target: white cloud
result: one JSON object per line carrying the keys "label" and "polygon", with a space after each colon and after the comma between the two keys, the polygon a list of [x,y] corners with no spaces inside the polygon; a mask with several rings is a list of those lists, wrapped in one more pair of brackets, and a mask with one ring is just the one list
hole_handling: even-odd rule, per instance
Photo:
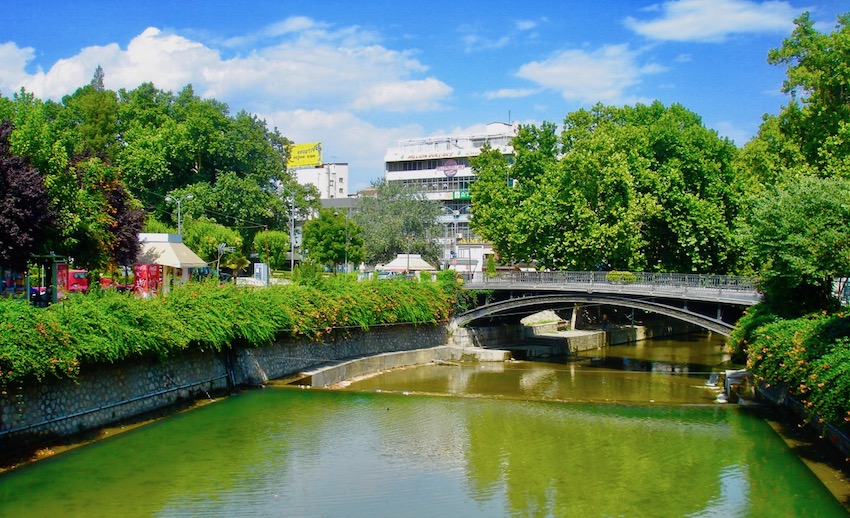
{"label": "white cloud", "polygon": [[151,27],[131,39],[125,49],[116,43],[85,48],[77,54],[55,62],[47,71],[27,72],[27,66],[35,59],[36,49],[20,48],[13,43],[0,44],[0,92],[9,95],[23,86],[39,98],[58,99],[89,83],[96,67],[101,64],[105,72],[104,85],[111,89],[134,89],[144,82],[151,82],[160,89],[176,91],[191,83],[197,95],[215,98],[230,105],[233,111],[244,109],[259,115],[293,141],[322,141],[327,158],[350,163],[351,188],[364,188],[374,179],[383,176],[383,158],[387,148],[396,145],[399,139],[422,135],[424,131],[418,124],[398,123],[398,127],[381,127],[367,121],[365,117],[379,117],[383,114],[443,109],[442,103],[451,97],[454,88],[428,72],[428,68],[415,57],[417,50],[395,50],[382,46],[377,35],[354,26],[337,28],[305,17],[292,17],[263,28],[255,33],[218,41],[204,40]]}
{"label": "white cloud", "polygon": [[635,32],[651,39],[670,41],[722,42],[731,34],[775,32],[784,33],[790,32],[793,26],[793,19],[800,13],[786,1],[770,1],[759,3],[749,0],[676,0],[654,5],[650,12],[659,13],[659,17],[648,20],[639,20],[632,17],[625,18],[625,25]]}
{"label": "white cloud", "polygon": [[56,62],[47,72],[26,73],[25,66],[33,59],[34,51],[6,43],[0,49],[0,88],[9,92],[24,87],[39,97],[57,99],[88,83],[98,64],[105,70],[105,87],[133,89],[143,82],[153,82],[158,88],[175,91],[190,83],[200,96],[216,98],[233,106],[250,110],[303,108],[327,110],[372,109],[392,111],[433,110],[452,93],[452,88],[435,77],[421,78],[428,68],[413,57],[414,51],[388,49],[375,43],[375,35],[352,26],[331,32],[328,26],[303,17],[293,17],[265,28],[257,34],[229,40],[226,45],[238,45],[263,40],[265,45],[240,55],[224,58],[218,49],[181,35],[149,28],[131,40],[124,50],[116,44],[86,48],[76,55]]}
{"label": "white cloud", "polygon": [[511,30],[503,30],[499,31],[499,37],[488,37],[479,34],[480,28],[474,24],[466,23],[459,26],[457,31],[463,34],[461,39],[466,53],[495,50],[503,49],[522,40],[535,39],[539,36],[535,30],[542,23],[548,21],[544,16],[536,20],[524,19],[520,19],[515,21]]}
{"label": "white cloud", "polygon": [[522,98],[530,96],[540,92],[540,89],[524,88],[507,88],[491,91],[484,92],[484,97],[488,100],[502,99],[507,98]]}
{"label": "white cloud", "polygon": [[532,30],[538,26],[537,22],[533,20],[518,20],[515,25],[517,30],[522,31]]}
{"label": "white cloud", "polygon": [[359,97],[352,102],[353,109],[364,110],[376,108],[394,112],[435,110],[439,108],[439,102],[452,93],[452,88],[446,84],[434,78],[429,78],[422,80],[386,82],[372,85],[362,91]]}
{"label": "white cloud", "polygon": [[485,50],[490,50],[501,49],[507,46],[511,41],[508,36],[503,36],[497,39],[489,39],[473,34],[467,34],[462,38],[465,48],[465,52],[473,52]]}
{"label": "white cloud", "polygon": [[29,62],[33,60],[36,51],[32,47],[21,48],[11,42],[0,44],[0,82],[0,93],[9,96],[20,88],[20,86],[27,78],[27,74],[25,68]]}
{"label": "white cloud", "polygon": [[719,121],[713,125],[721,137],[728,137],[739,147],[743,147],[746,143],[754,137],[758,128],[754,128],[749,131],[736,126],[735,124],[729,121]]}
{"label": "white cloud", "polygon": [[575,50],[565,50],[544,61],[535,61],[522,65],[516,75],[533,82],[545,88],[559,92],[566,100],[589,104],[599,102],[615,104],[643,102],[647,100],[628,94],[630,88],[639,84],[644,76],[661,72],[665,69],[659,65],[650,63],[642,65],[638,63],[639,52],[630,50],[627,45],[606,45],[595,51]]}

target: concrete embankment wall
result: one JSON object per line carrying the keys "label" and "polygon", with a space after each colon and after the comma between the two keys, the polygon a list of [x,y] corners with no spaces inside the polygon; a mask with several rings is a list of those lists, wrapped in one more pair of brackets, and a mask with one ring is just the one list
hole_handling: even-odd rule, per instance
{"label": "concrete embankment wall", "polygon": [[437,361],[451,362],[460,361],[479,361],[502,362],[509,360],[511,356],[509,352],[500,350],[478,348],[465,348],[453,346],[440,346],[434,348],[385,353],[326,366],[321,366],[309,371],[304,371],[304,377],[297,383],[317,387],[326,387],[359,377],[374,374],[393,369],[425,364]]}
{"label": "concrete embankment wall", "polygon": [[497,348],[502,347],[512,350],[524,350],[524,357],[533,357],[541,353],[556,354],[567,354],[596,349],[611,345],[618,345],[636,342],[653,338],[681,335],[700,331],[699,327],[681,321],[659,322],[646,325],[624,326],[613,326],[605,330],[578,330],[568,329],[564,321],[531,325],[497,326],[453,329],[450,343],[464,347],[485,347]]}
{"label": "concrete embankment wall", "polygon": [[40,442],[94,429],[187,400],[206,397],[212,393],[226,390],[235,385],[259,385],[271,379],[294,375],[307,368],[360,356],[369,356],[389,352],[431,348],[448,343],[448,333],[445,326],[424,326],[400,325],[371,330],[367,332],[357,331],[331,341],[315,342],[304,340],[281,341],[265,347],[248,348],[235,345],[232,349],[221,352],[191,351],[162,360],[155,358],[132,359],[116,364],[83,366],[78,380],[50,379],[7,388],[7,393],[0,395],[0,452],[7,452],[36,445]]}
{"label": "concrete embankment wall", "polygon": [[671,320],[669,321],[637,326],[620,326],[607,329],[607,345],[620,345],[654,338],[665,337],[670,337],[703,331],[700,327],[681,321]]}

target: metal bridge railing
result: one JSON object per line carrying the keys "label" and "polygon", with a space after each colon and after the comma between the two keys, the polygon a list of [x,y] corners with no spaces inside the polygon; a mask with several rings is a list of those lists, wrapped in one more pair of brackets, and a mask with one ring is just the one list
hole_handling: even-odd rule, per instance
{"label": "metal bridge railing", "polygon": [[754,303],[761,299],[757,287],[758,277],[748,276],[712,275],[672,273],[583,271],[559,271],[541,272],[514,271],[501,273],[491,276],[483,272],[476,272],[466,279],[468,288],[501,289],[531,289],[568,290],[572,289],[589,292],[626,293],[633,295],[667,295],[683,298],[725,300]]}

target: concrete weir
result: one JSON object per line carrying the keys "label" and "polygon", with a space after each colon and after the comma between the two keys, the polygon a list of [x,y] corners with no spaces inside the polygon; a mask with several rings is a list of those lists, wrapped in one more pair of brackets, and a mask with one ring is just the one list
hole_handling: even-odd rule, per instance
{"label": "concrete weir", "polygon": [[484,349],[476,347],[468,348],[445,345],[430,348],[408,351],[391,352],[322,365],[310,370],[302,371],[298,377],[287,380],[288,383],[316,387],[327,387],[360,377],[374,374],[393,369],[439,362],[476,361],[486,361],[501,362],[509,360],[511,356],[509,351],[490,349]]}

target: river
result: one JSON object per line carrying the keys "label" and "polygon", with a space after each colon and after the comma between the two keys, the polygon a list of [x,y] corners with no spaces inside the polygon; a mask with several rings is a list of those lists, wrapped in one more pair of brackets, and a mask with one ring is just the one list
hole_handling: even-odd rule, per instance
{"label": "river", "polygon": [[726,365],[719,338],[699,337],[685,340],[659,340],[588,353],[580,358],[486,364],[443,364],[396,370],[353,382],[341,390],[307,389],[272,385],[262,390],[249,390],[190,411],[0,474],[0,516],[163,516],[295,516],[300,517],[415,516],[846,516],[845,509],[757,410],[714,403],[718,391],[706,384],[710,371]]}

